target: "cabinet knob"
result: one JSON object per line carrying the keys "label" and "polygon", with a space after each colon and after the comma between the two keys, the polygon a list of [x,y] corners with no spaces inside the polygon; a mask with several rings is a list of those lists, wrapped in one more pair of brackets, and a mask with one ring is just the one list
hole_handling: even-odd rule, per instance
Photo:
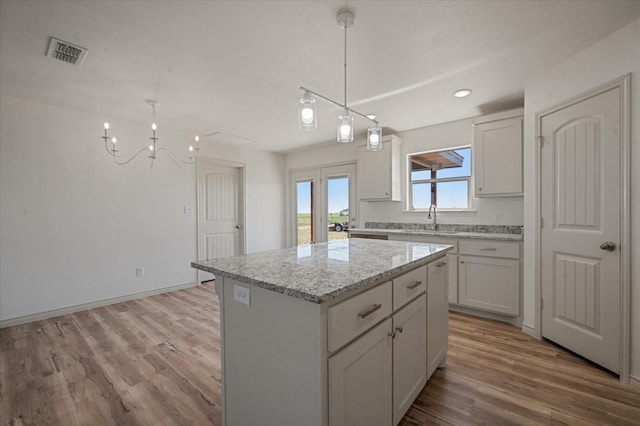
{"label": "cabinet knob", "polygon": [[403,329],[403,326],[399,326],[395,328],[395,330],[401,333],[402,333]]}
{"label": "cabinet knob", "polygon": [[463,264],[464,264],[464,261],[461,260],[460,263]]}
{"label": "cabinet knob", "polygon": [[388,332],[388,336],[392,338],[395,338],[396,334],[395,332]]}
{"label": "cabinet knob", "polygon": [[482,188],[478,188],[479,191],[482,191]]}

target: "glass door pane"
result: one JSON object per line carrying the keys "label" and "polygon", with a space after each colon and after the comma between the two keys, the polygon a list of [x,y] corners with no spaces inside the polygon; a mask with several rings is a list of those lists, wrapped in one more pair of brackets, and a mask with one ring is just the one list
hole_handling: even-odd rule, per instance
{"label": "glass door pane", "polygon": [[328,228],[328,240],[335,240],[348,238],[347,230],[350,224],[349,215],[349,175],[345,176],[329,177],[327,180],[327,206]]}
{"label": "glass door pane", "polygon": [[315,242],[313,196],[313,180],[309,181],[296,182],[296,216],[297,244],[300,245]]}

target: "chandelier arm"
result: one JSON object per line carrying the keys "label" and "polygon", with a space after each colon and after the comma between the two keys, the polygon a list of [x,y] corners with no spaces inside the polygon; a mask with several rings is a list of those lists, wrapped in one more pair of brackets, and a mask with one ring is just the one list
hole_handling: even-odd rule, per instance
{"label": "chandelier arm", "polygon": [[301,86],[300,90],[306,91],[318,97],[343,109],[347,109],[348,111],[360,116],[374,123],[379,127],[379,121],[368,117],[368,116],[340,103],[322,95],[314,91]]}
{"label": "chandelier arm", "polygon": [[194,164],[195,160],[190,161],[186,161],[182,159],[167,148],[160,148],[159,147],[158,152],[165,151],[170,159],[179,167],[182,168],[182,166],[177,162],[179,161],[185,164]]}
{"label": "chandelier arm", "polygon": [[125,165],[132,161],[135,158],[141,153],[148,150],[146,149],[148,148],[142,148],[138,151],[131,157],[127,160],[123,162],[117,161],[116,158],[115,154],[111,153],[110,154],[117,165]]}

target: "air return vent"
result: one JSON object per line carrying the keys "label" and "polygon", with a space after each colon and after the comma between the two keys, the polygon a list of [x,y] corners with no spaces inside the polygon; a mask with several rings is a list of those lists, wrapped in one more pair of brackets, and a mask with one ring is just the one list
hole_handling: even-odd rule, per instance
{"label": "air return vent", "polygon": [[51,37],[47,56],[70,64],[78,66],[82,65],[87,53],[88,49],[78,46],[68,42]]}

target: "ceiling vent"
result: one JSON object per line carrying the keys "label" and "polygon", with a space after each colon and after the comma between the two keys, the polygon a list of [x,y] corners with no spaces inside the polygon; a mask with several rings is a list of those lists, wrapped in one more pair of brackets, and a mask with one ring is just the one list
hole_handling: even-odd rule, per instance
{"label": "ceiling vent", "polygon": [[88,49],[78,46],[68,42],[51,37],[49,46],[47,56],[70,64],[78,66],[82,65],[88,51]]}

